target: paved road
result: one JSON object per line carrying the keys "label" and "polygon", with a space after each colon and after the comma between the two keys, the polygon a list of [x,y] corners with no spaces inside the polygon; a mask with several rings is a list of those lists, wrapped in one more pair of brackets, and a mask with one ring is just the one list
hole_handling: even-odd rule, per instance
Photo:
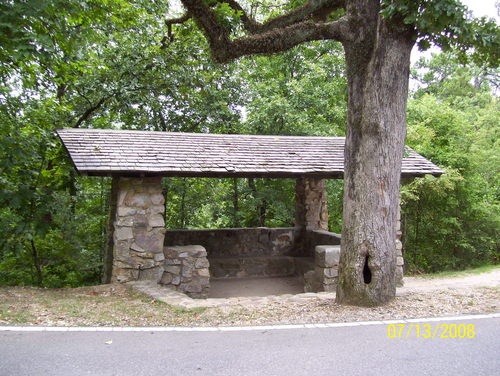
{"label": "paved road", "polygon": [[[390,339],[387,335],[387,324],[361,326],[302,329],[196,332],[40,332],[0,331],[0,376],[73,375],[123,376],[158,375],[246,375],[385,375],[500,375],[500,317],[467,321],[445,321],[449,324],[475,324],[475,338],[453,339],[436,338],[432,339],[417,338],[412,334],[409,339]],[[444,322],[429,322],[432,327]]]}

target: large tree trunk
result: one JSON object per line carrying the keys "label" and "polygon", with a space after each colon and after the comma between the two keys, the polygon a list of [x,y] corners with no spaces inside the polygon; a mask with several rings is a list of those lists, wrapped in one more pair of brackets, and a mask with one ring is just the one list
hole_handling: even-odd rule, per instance
{"label": "large tree trunk", "polygon": [[345,43],[349,91],[348,112],[348,129],[346,138],[343,215],[343,224],[337,295],[337,303],[370,306],[383,304],[395,297],[396,287],[395,275],[396,261],[395,241],[401,166],[406,128],[405,116],[411,51],[414,41],[411,33],[392,29],[378,19],[370,36],[369,22],[365,28],[366,40]]}

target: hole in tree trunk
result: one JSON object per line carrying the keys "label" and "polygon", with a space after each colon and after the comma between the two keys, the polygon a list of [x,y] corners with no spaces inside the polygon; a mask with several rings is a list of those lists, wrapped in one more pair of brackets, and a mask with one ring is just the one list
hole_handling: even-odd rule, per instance
{"label": "hole in tree trunk", "polygon": [[370,269],[368,265],[368,261],[369,257],[370,256],[366,255],[363,270],[363,277],[365,285],[370,283],[372,278],[372,274]]}

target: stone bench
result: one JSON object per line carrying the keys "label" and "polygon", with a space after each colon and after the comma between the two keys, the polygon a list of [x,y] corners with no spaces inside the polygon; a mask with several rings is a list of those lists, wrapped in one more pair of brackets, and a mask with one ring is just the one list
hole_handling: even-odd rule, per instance
{"label": "stone bench", "polygon": [[210,268],[211,276],[217,278],[235,278],[258,277],[281,277],[290,276],[295,274],[295,263],[293,257],[285,256],[265,256],[243,257],[236,257],[210,257]]}

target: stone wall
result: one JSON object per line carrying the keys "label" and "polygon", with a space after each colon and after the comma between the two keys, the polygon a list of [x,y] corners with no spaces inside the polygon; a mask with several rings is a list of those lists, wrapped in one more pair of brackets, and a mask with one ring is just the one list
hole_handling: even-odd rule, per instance
{"label": "stone wall", "polygon": [[193,298],[207,298],[209,293],[209,281],[210,277],[209,270],[209,263],[206,250],[201,245],[189,245],[185,246],[174,246],[164,247],[164,254],[165,258],[164,265],[164,271],[159,283],[168,286],[186,294]]}
{"label": "stone wall", "polygon": [[[239,278],[263,276],[267,277],[286,276],[297,274],[303,275],[313,263],[315,247],[319,244],[340,245],[340,235],[322,230],[306,230],[295,228],[240,228],[236,229],[169,230],[165,231],[165,246],[197,244],[201,245],[206,249],[210,263],[210,276],[217,278]],[[298,241],[298,233],[304,234],[304,238]],[[301,253],[304,257],[291,257]],[[304,247],[304,250],[296,250],[300,247]]]}
{"label": "stone wall", "polygon": [[340,245],[341,239],[341,235],[332,232],[320,230],[313,230],[307,231],[306,238],[307,236],[306,247],[306,256],[314,257],[315,247],[319,245],[326,245],[324,244],[333,245]]}
{"label": "stone wall", "polygon": [[214,257],[210,258],[210,272],[212,277],[219,278],[234,278],[257,277],[281,277],[294,275],[296,271],[294,257],[284,256],[267,256],[245,257],[236,257]]}
{"label": "stone wall", "polygon": [[136,280],[153,280],[158,281],[163,272],[163,250],[165,227],[163,215],[164,211],[164,201],[161,184],[161,178],[120,178],[118,184],[118,190],[115,221],[114,226],[113,268],[112,277],[112,282],[126,282]]}
{"label": "stone wall", "polygon": [[217,229],[187,230],[167,230],[165,233],[165,246],[180,245],[199,244],[205,247],[209,258],[214,257],[245,257],[268,256],[281,256],[290,254],[294,246],[295,234],[295,228],[269,228],[261,227],[259,228]]}
{"label": "stone wall", "polygon": [[165,246],[197,244],[201,245],[206,249],[210,263],[210,273],[213,278],[236,278],[265,276],[269,277],[294,275],[295,271],[295,264],[293,258],[286,255],[293,252],[296,237],[294,228],[255,228],[184,230],[166,230]]}
{"label": "stone wall", "polygon": [[403,246],[401,240],[402,235],[401,228],[401,212],[399,204],[398,207],[396,229],[396,235],[396,264],[395,277],[397,286],[403,286],[403,275],[404,271],[403,268],[404,264],[403,253]]}

